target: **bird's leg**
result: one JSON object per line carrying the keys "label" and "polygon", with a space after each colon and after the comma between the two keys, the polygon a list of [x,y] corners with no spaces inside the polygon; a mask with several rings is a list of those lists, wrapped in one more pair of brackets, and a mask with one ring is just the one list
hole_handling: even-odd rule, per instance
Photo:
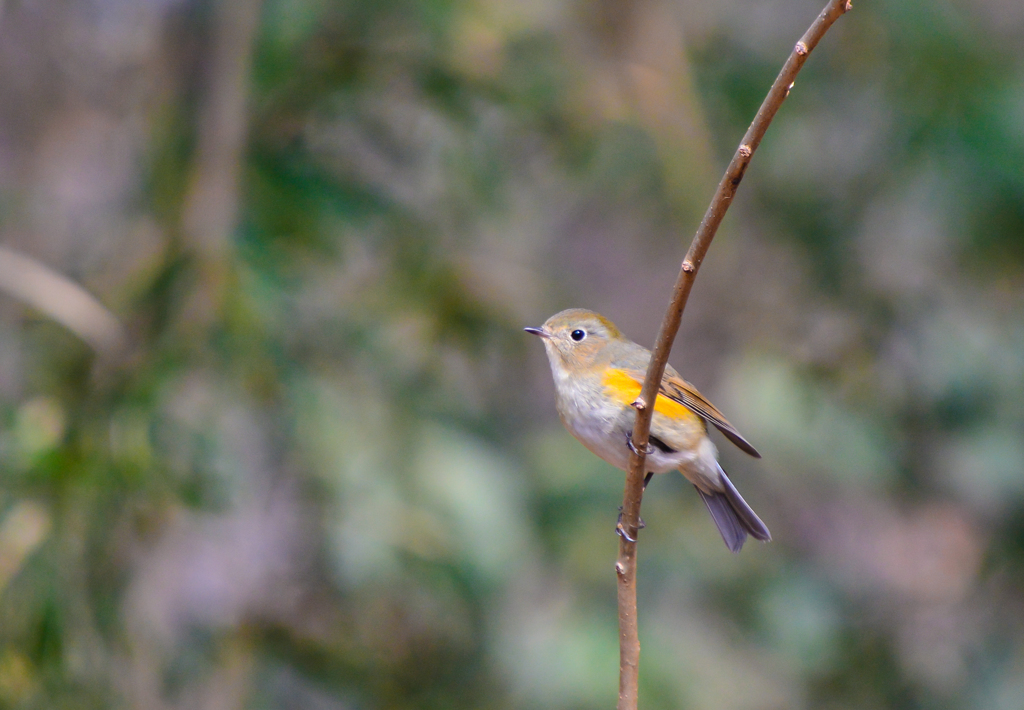
{"label": "bird's leg", "polygon": [[[636,448],[632,442],[632,432],[627,432],[626,436],[627,440],[627,446],[631,451],[639,456],[641,452]],[[646,448],[646,452],[645,455],[650,455],[654,453],[655,449],[649,443]]]}
{"label": "bird's leg", "polygon": [[[617,534],[627,541],[635,543],[637,540],[629,535],[622,524],[622,507],[620,506],[615,530]],[[626,436],[628,448],[635,454],[640,455],[640,453],[632,443],[632,432],[627,432]],[[642,491],[646,489],[655,472],[648,472],[645,476]],[[638,518],[638,530],[644,529],[646,525],[642,518]],[[646,455],[652,454],[656,450],[648,443]]]}

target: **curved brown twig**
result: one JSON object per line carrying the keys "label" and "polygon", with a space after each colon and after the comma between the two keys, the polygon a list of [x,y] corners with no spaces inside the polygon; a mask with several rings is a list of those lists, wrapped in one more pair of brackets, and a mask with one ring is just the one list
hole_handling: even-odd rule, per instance
{"label": "curved brown twig", "polygon": [[[637,413],[632,438],[635,453],[647,450],[653,404],[693,281],[749,163],[768,127],[792,86],[807,57],[834,22],[850,8],[850,0],[831,0],[797,43],[767,95],[732,159],[705,214],[683,262],[674,287],[671,301],[659,333],[641,393],[634,403]],[[636,543],[628,540],[637,536],[643,487],[645,455],[632,453],[625,486],[621,524],[628,534],[621,537],[616,565],[620,640],[620,682],[618,710],[636,710],[638,697],[639,643],[636,606]]]}

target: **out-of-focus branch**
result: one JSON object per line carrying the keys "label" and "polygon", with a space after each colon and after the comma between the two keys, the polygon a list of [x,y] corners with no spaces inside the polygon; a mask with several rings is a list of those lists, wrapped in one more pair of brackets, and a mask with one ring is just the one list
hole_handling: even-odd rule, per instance
{"label": "out-of-focus branch", "polygon": [[125,344],[124,330],[117,318],[83,287],[32,258],[0,246],[0,291],[4,291],[44,313],[70,330],[101,354],[114,357]]}
{"label": "out-of-focus branch", "polygon": [[248,132],[248,100],[252,59],[262,6],[261,0],[218,0],[211,40],[212,44],[207,85],[199,117],[197,148],[192,178],[184,205],[183,225],[187,248],[198,261],[200,282],[190,317],[204,323],[220,314],[228,272],[231,237],[237,218],[241,165]]}
{"label": "out-of-focus branch", "polygon": [[637,413],[632,438],[636,453],[632,454],[625,487],[622,511],[622,526],[628,534],[621,537],[619,555],[616,565],[620,636],[620,686],[618,710],[636,710],[638,697],[639,643],[636,604],[636,543],[629,540],[637,535],[643,487],[645,457],[655,399],[694,279],[715,234],[729,206],[754,152],[759,145],[769,125],[791,88],[807,57],[834,22],[850,8],[850,0],[831,0],[797,43],[767,95],[722,178],[681,266],[668,310],[662,324],[640,395],[634,403]]}

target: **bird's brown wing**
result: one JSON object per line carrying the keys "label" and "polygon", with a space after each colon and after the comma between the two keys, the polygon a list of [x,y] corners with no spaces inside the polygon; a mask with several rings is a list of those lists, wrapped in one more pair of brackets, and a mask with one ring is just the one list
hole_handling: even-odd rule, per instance
{"label": "bird's brown wing", "polygon": [[[759,453],[736,429],[712,403],[707,400],[691,385],[672,372],[666,371],[659,389],[659,394],[681,404],[712,424],[735,445],[746,453],[756,458],[762,458]],[[633,371],[629,374],[642,383],[647,372]]]}

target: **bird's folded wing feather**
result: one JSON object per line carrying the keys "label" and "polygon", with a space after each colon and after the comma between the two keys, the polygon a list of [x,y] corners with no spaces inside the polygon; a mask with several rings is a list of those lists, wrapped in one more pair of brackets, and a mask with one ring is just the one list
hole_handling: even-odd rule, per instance
{"label": "bird's folded wing feather", "polygon": [[[701,395],[694,387],[677,376],[666,372],[659,389],[659,394],[681,404],[712,424],[735,445],[747,454],[757,458],[762,458],[759,453],[736,429],[715,406]],[[633,370],[628,373],[641,384],[645,380],[646,372]]]}

